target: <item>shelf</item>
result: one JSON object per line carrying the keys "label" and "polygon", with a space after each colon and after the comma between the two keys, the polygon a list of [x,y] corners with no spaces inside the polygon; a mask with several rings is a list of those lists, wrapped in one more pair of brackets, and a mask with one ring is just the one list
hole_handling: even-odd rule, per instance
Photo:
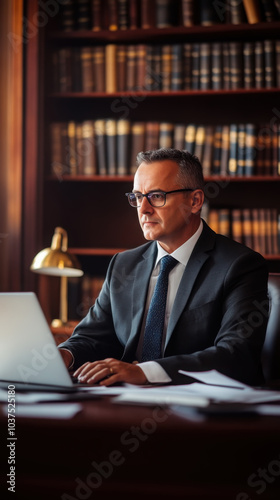
{"label": "shelf", "polygon": [[95,31],[85,30],[66,32],[60,32],[56,31],[51,33],[48,38],[49,41],[75,43],[79,42],[88,44],[98,42],[102,44],[111,43],[126,43],[139,42],[145,40],[145,43],[152,42],[160,43],[171,38],[173,43],[181,40],[196,41],[202,38],[206,41],[223,40],[238,40],[243,39],[245,40],[271,38],[277,38],[278,34],[277,32],[280,28],[280,21],[270,22],[266,22],[251,24],[244,23],[236,25],[230,24],[218,24],[207,26],[196,25],[187,27],[181,26],[162,28],[154,28],[144,29],[138,28],[134,30],[118,30],[114,31],[106,30]]}
{"label": "shelf", "polygon": [[[118,176],[113,176],[105,175],[107,176],[95,175],[64,175],[59,179],[55,176],[49,176],[47,180],[51,182],[59,182],[57,183],[66,182],[110,182],[108,183],[117,182],[133,182],[134,175]],[[205,176],[205,182],[242,182],[248,182],[252,183],[259,182],[280,182],[280,176],[229,176],[211,175],[213,176]]]}

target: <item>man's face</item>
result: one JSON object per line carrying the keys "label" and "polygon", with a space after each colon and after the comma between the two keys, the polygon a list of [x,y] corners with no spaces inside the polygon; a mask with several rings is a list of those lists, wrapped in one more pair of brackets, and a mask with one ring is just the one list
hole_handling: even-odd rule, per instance
{"label": "man's face", "polygon": [[[198,214],[203,201],[203,195],[201,191],[173,193],[166,196],[166,204],[161,208],[152,207],[145,196],[138,210],[138,217],[144,236],[148,240],[157,240],[166,251],[172,252],[187,240],[197,228],[199,223],[199,217],[193,218],[192,214]],[[183,188],[178,183],[177,177],[179,166],[171,160],[165,160],[147,164],[143,163],[139,166],[135,175],[133,191],[146,194],[152,191],[169,191]],[[202,198],[201,204],[196,198]]]}

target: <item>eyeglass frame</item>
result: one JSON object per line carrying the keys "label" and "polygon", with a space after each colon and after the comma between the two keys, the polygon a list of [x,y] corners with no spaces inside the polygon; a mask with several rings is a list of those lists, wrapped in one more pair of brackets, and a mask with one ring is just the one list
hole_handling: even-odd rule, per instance
{"label": "eyeglass frame", "polygon": [[[159,190],[151,191],[147,194],[130,192],[124,194],[127,196],[129,204],[134,208],[138,208],[140,207],[144,197],[146,197],[150,205],[154,208],[162,208],[166,203],[166,195],[169,194],[177,192],[188,192],[186,191],[192,192],[196,190],[197,189],[189,188],[186,188],[182,189],[174,190],[166,192]],[[159,206],[156,206],[152,204],[150,199],[149,198],[150,194],[151,195],[156,193],[163,194],[165,197],[164,204]],[[142,198],[140,205],[133,205],[131,204],[129,199],[129,195],[133,195],[139,194],[143,197]]]}

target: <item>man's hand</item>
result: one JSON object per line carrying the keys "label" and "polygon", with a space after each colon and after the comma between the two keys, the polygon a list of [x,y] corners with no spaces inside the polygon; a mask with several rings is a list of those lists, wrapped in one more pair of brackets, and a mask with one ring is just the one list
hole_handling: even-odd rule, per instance
{"label": "man's hand", "polygon": [[94,362],[88,362],[84,364],[75,371],[74,376],[78,378],[81,383],[97,384],[105,386],[109,386],[115,383],[124,382],[137,385],[143,385],[147,382],[147,378],[141,368],[135,364],[127,363],[111,358],[106,359]]}

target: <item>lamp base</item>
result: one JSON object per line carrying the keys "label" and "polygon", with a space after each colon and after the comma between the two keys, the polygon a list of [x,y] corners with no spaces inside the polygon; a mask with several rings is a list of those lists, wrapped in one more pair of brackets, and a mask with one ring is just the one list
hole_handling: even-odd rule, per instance
{"label": "lamp base", "polygon": [[66,326],[67,324],[67,322],[64,322],[60,319],[53,319],[51,323],[51,327],[56,328],[63,327],[61,326]]}

